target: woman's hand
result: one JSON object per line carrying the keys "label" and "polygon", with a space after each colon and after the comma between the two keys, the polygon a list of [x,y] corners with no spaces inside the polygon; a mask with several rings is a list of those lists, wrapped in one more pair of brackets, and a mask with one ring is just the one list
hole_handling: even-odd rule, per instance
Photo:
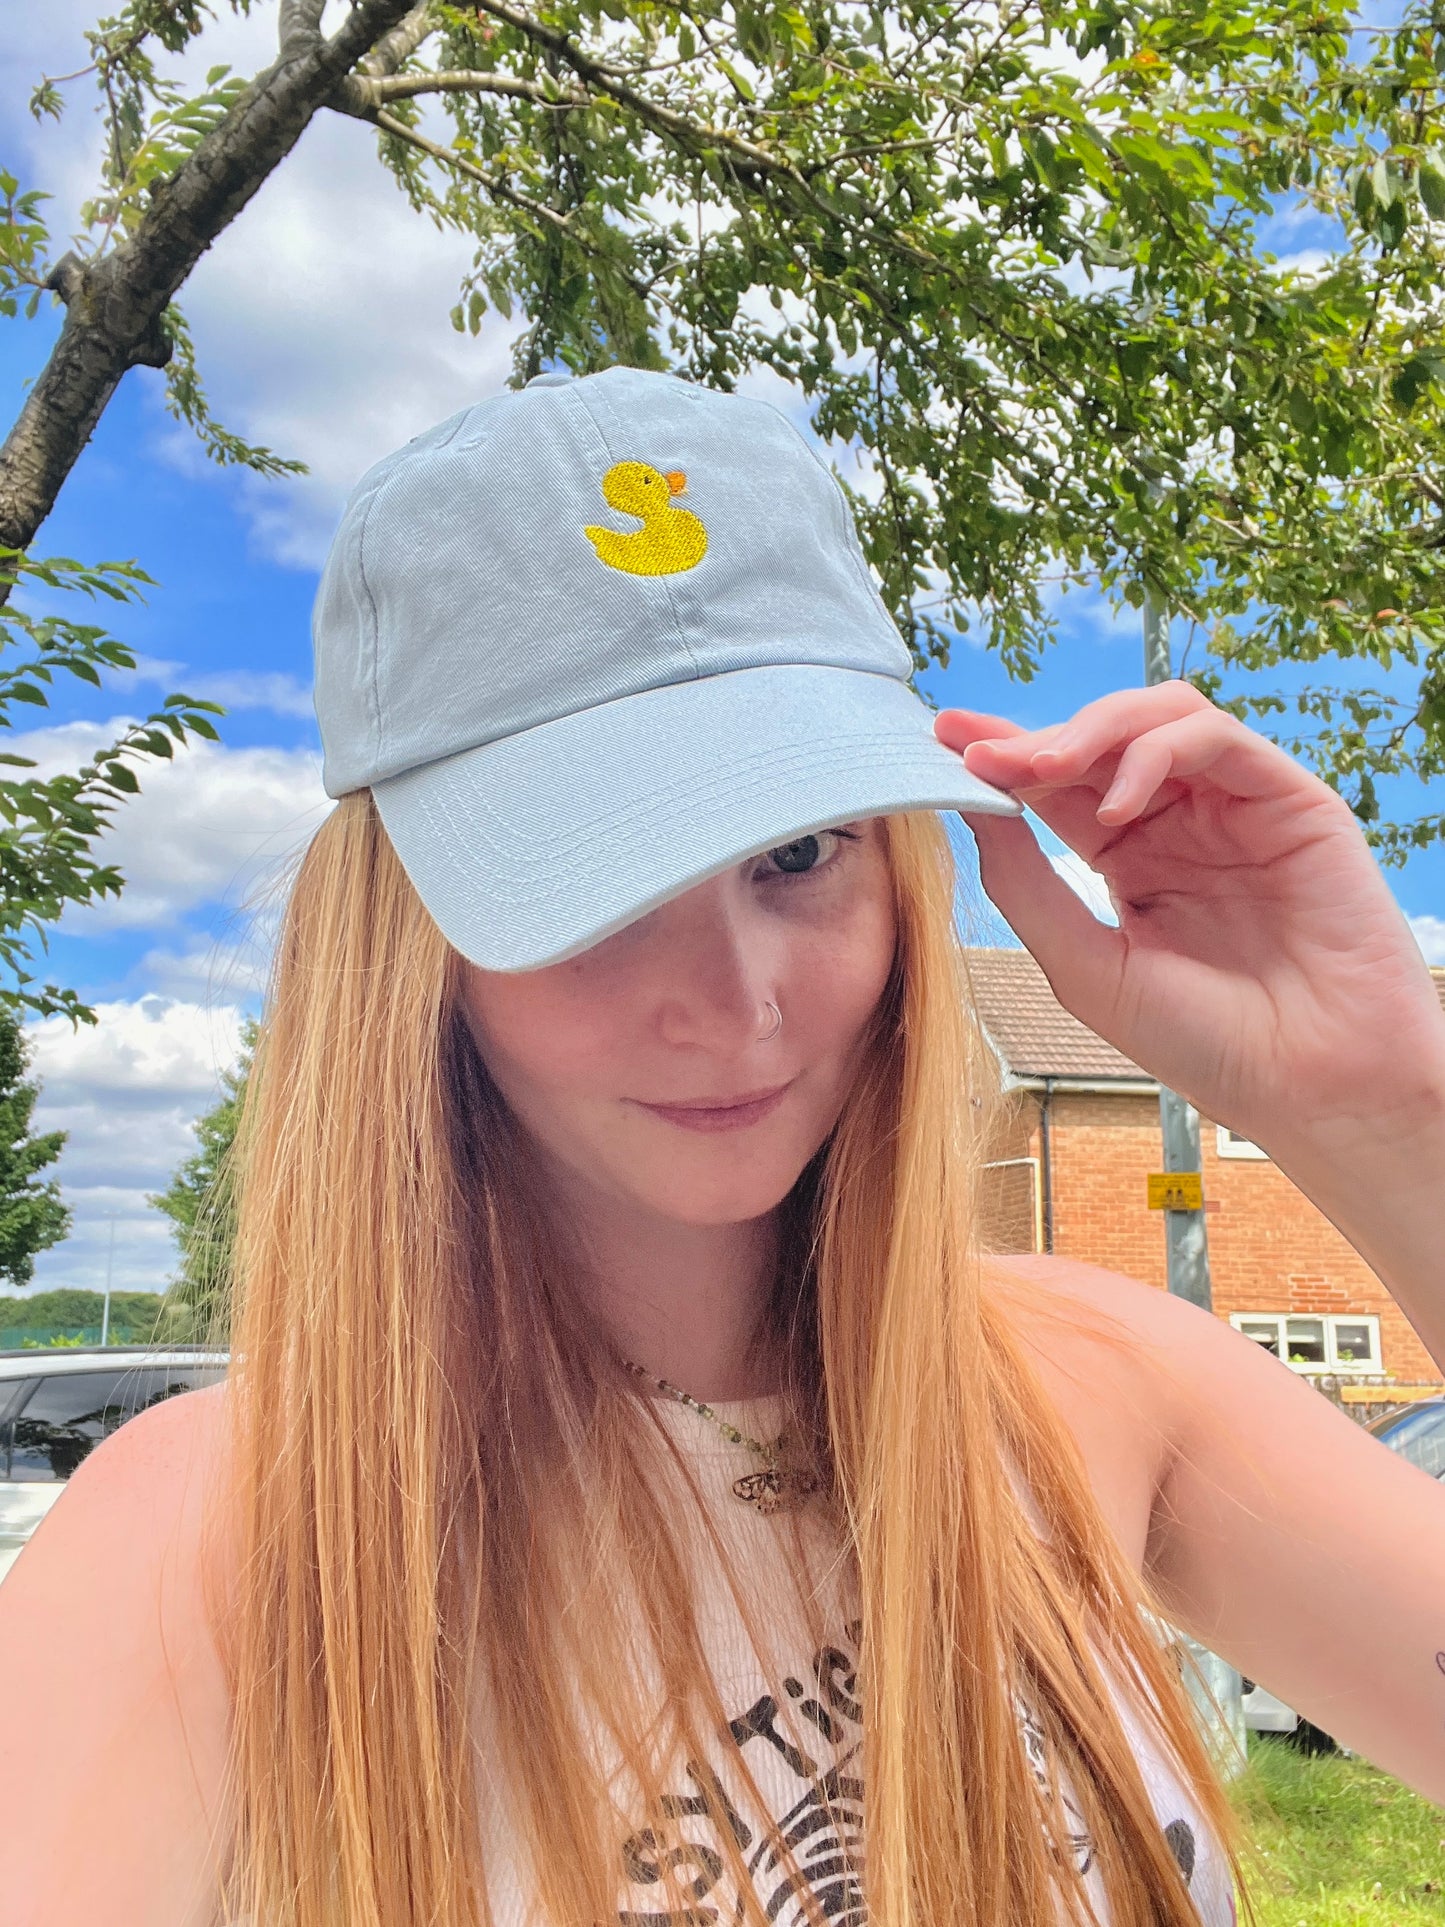
{"label": "woman's hand", "polygon": [[935,718],[935,734],[981,778],[1013,792],[1105,880],[1120,920],[1117,931],[1100,923],[1050,865],[1023,819],[969,815],[988,895],[1039,962],[1064,1007],[1210,1116],[1260,1143],[1285,1163],[1296,1150],[1306,1163],[1361,1134],[1402,1140],[1445,1119],[1445,1017],[1417,945],[1346,803],[1282,751],[1178,680],[1093,701],[1065,724],[1030,732],[975,711],[945,710]]}

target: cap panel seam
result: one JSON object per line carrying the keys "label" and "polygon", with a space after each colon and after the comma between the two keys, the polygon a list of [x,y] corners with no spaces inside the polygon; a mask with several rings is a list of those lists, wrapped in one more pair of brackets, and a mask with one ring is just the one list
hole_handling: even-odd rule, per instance
{"label": "cap panel seam", "polygon": [[[666,598],[675,638],[691,667],[694,679],[700,679],[703,672],[695,654],[687,639],[671,584],[666,575],[652,578],[661,588]],[[576,399],[588,414],[607,452],[614,460],[635,458],[618,454],[618,445],[610,440],[585,397],[577,395]],[[620,437],[624,431],[605,394],[598,392],[596,399],[600,406],[606,409],[615,435]]]}
{"label": "cap panel seam", "polygon": [[760,398],[747,398],[774,414],[799,441],[829,483],[840,533],[854,567],[866,591],[907,649],[896,622],[883,600],[863,552],[851,510],[839,479],[804,434],[800,432],[777,405]]}
{"label": "cap panel seam", "polygon": [[366,569],[365,550],[371,516],[379,500],[420,455],[448,446],[458,434],[475,409],[464,409],[455,413],[448,434],[418,450],[410,444],[398,452],[400,458],[372,490],[361,511],[357,540],[357,570],[371,619],[369,671],[366,684],[370,701],[372,728],[376,745],[375,761],[378,766],[385,763],[382,711],[379,687],[379,612]]}
{"label": "cap panel seam", "polygon": [[386,485],[387,477],[371,494],[362,511],[357,540],[357,573],[365,598],[365,606],[370,618],[370,632],[367,641],[370,659],[367,667],[366,684],[371,714],[371,724],[376,747],[374,761],[379,766],[385,762],[379,689],[379,616],[373,591],[367,575],[365,550],[370,518],[378,496]]}

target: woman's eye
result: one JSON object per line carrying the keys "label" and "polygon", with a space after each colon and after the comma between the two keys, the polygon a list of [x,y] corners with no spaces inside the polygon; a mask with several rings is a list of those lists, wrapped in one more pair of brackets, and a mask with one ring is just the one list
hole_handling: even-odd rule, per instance
{"label": "woman's eye", "polygon": [[838,859],[840,841],[859,841],[859,832],[832,828],[805,836],[765,852],[764,861],[778,867],[764,874],[768,881],[780,878],[799,879],[832,868]]}

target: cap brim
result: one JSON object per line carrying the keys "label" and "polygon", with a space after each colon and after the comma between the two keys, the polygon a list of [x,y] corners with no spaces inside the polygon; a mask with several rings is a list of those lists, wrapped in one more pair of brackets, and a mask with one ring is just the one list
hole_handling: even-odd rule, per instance
{"label": "cap brim", "polygon": [[907,683],[886,675],[818,665],[771,665],[666,685],[588,708],[378,782],[372,787],[382,821],[407,873],[446,939],[473,963],[497,972],[533,969],[576,955],[669,899],[752,855],[842,822],[899,811],[929,809],[1019,815],[1019,802],[970,774],[960,757],[933,736],[932,713]]}

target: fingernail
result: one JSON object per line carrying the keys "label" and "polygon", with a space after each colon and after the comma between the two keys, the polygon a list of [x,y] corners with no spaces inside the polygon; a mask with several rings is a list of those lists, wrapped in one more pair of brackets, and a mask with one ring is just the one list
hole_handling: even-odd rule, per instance
{"label": "fingernail", "polygon": [[1128,786],[1125,779],[1118,777],[1102,798],[1096,813],[1101,814],[1106,810],[1117,807],[1124,801]]}

